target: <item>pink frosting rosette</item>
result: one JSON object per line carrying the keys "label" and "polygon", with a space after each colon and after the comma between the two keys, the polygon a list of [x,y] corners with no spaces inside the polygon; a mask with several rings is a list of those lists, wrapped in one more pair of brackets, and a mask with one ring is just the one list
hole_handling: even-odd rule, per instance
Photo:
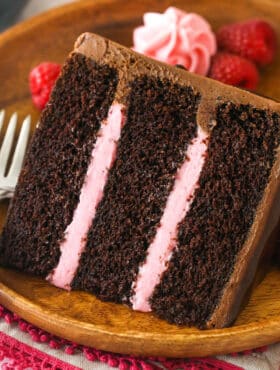
{"label": "pink frosting rosette", "polygon": [[210,64],[210,57],[216,53],[216,39],[209,24],[204,18],[197,14],[193,13],[187,13],[174,7],[169,7],[163,14],[159,13],[145,13],[143,17],[144,21],[144,25],[135,29],[133,34],[134,50],[145,55],[172,65],[178,64],[184,66],[187,70],[203,75],[207,74]]}

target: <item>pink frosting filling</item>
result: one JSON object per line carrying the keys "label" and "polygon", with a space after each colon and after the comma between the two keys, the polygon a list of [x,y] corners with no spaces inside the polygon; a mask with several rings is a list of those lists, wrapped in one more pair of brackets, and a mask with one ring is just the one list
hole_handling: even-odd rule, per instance
{"label": "pink frosting filling", "polygon": [[47,278],[50,282],[58,287],[70,290],[70,285],[78,267],[80,256],[85,246],[87,234],[93,219],[94,219],[97,207],[103,195],[103,190],[107,180],[109,170],[115,160],[116,154],[117,143],[119,139],[124,121],[124,116],[122,112],[122,105],[116,103],[112,105],[109,111],[107,119],[102,123],[95,146],[92,152],[90,165],[87,171],[86,178],[81,190],[79,202],[74,214],[73,219],[66,229],[64,241],[60,244],[61,255],[57,267],[51,272]]}
{"label": "pink frosting filling", "polygon": [[199,74],[206,75],[210,65],[211,56],[216,53],[216,39],[208,22],[204,18],[197,14],[193,13],[187,13],[175,7],[170,7],[163,13],[145,13],[143,19],[145,25],[135,28],[133,36],[133,49],[148,56],[173,65],[178,64],[182,65],[188,70]]}
{"label": "pink frosting filling", "polygon": [[173,189],[168,197],[167,204],[160,222],[160,226],[157,230],[155,238],[149,246],[145,263],[139,269],[138,275],[132,287],[135,293],[131,299],[133,309],[146,312],[151,311],[149,300],[156,286],[160,281],[162,274],[167,268],[168,262],[171,257],[173,249],[176,247],[177,227],[179,222],[183,219],[190,208],[204,162],[207,148],[208,136],[199,126],[197,136],[189,146],[186,155],[186,160],[178,171]]}

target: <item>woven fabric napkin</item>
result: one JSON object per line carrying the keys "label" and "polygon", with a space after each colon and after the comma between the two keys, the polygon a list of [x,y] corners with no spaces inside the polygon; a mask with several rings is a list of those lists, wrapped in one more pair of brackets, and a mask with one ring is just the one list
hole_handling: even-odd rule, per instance
{"label": "woven fabric napkin", "polygon": [[5,308],[0,305],[0,365],[1,369],[9,370],[46,369],[60,370],[91,369],[105,370],[114,367],[124,370],[141,370],[174,369],[227,370],[236,370],[240,369],[251,370],[280,370],[280,343],[245,352],[241,354],[234,354],[209,358],[174,359],[152,358],[143,358],[111,353],[101,351],[74,343],[68,341],[54,336],[30,324]]}

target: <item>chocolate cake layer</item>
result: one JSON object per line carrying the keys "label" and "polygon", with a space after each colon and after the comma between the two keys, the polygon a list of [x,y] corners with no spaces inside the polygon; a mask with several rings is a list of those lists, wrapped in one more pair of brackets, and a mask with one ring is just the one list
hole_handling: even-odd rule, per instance
{"label": "chocolate cake layer", "polygon": [[63,239],[65,229],[72,219],[79,197],[80,190],[84,180],[91,154],[101,122],[106,116],[113,99],[118,80],[117,71],[105,65],[100,65],[80,54],[73,54],[68,60],[52,94],[51,101],[42,115],[40,125],[33,138],[8,216],[6,225],[2,233],[1,255],[6,265],[15,267],[21,270],[45,276],[56,266],[60,255],[59,243]]}
{"label": "chocolate cake layer", "polygon": [[197,131],[196,118],[199,95],[194,93],[190,87],[183,87],[177,84],[172,84],[167,80],[143,76],[135,79],[130,86],[130,94],[128,99],[127,118],[118,145],[116,160],[110,172],[103,197],[98,207],[96,215],[88,235],[88,241],[80,262],[80,266],[72,284],[73,287],[90,291],[105,300],[129,303],[132,285],[140,265],[145,259],[145,252],[154,237],[168,197],[173,185],[177,169],[184,161],[188,145],[195,136]]}
{"label": "chocolate cake layer", "polygon": [[[231,103],[226,103],[218,106],[217,110],[216,125],[211,134],[206,161],[200,177],[199,184],[192,206],[178,230],[178,248],[174,253],[168,269],[164,274],[162,280],[155,290],[151,300],[152,307],[156,314],[173,323],[193,325],[203,327],[209,319],[217,306],[232,273],[236,262],[236,257],[241,250],[247,238],[255,216],[257,208],[263,196],[264,191],[270,179],[270,172],[276,157],[276,150],[280,143],[280,116],[248,105],[237,106]],[[233,305],[240,304],[237,298]]]}

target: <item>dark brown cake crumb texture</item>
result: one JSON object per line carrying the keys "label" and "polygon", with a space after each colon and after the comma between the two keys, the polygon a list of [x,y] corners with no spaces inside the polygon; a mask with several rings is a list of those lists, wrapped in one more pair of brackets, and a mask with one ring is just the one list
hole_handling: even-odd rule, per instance
{"label": "dark brown cake crumb texture", "polygon": [[230,103],[218,106],[217,112],[217,124],[213,131],[209,146],[207,159],[199,181],[199,188],[196,192],[194,201],[189,212],[179,227],[178,237],[179,247],[172,257],[169,268],[155,291],[151,301],[152,307],[159,316],[173,323],[203,327],[211,315],[219,301],[224,288],[233,270],[237,253],[241,250],[253,222],[255,213],[269,179],[270,172],[275,158],[276,149],[280,143],[280,117],[266,111],[255,109],[247,105],[236,106]]}
{"label": "dark brown cake crumb texture", "polygon": [[74,54],[67,62],[52,94],[51,100],[41,118],[41,123],[34,136],[25,163],[2,236],[0,253],[3,259],[4,264],[21,270],[39,275],[45,276],[57,265],[60,254],[59,241],[63,239],[65,229],[71,220],[79,198],[80,189],[84,180],[92,150],[101,121],[107,116],[108,109],[112,102],[117,83],[117,72],[106,66],[100,66],[79,54]]}
{"label": "dark brown cake crumb texture", "polygon": [[84,289],[93,293],[104,300],[129,303],[132,283],[138,271],[139,266],[145,259],[145,252],[153,239],[165,206],[167,198],[173,185],[177,169],[183,161],[189,143],[196,134],[197,127],[195,121],[196,114],[199,98],[190,87],[184,87],[154,78],[143,77],[135,80],[132,84],[127,113],[127,119],[118,144],[117,158],[110,172],[104,193],[88,236],[88,242],[80,264],[79,270],[73,283],[73,287]]}

